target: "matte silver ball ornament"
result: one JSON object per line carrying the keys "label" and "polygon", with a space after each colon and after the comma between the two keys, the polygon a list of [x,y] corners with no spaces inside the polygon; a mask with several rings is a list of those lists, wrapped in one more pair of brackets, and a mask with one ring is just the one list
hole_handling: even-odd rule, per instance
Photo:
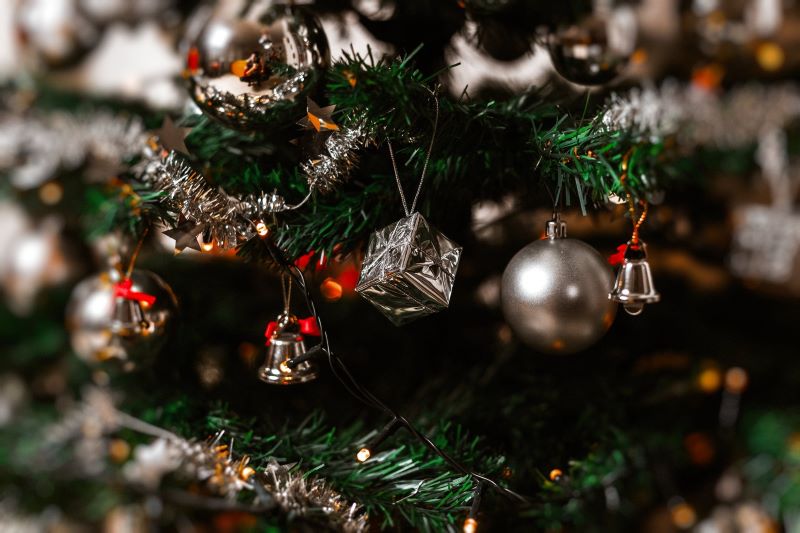
{"label": "matte silver ball ornament", "polygon": [[527,345],[539,351],[552,354],[568,354],[581,351],[595,343],[607,332],[615,317],[617,305],[607,298],[613,282],[611,269],[598,251],[582,241],[566,238],[566,224],[556,219],[547,223],[547,238],[531,243],[518,252],[510,261],[503,274],[501,290],[502,309],[506,320],[519,338]]}
{"label": "matte silver ball ornament", "polygon": [[145,270],[133,270],[125,297],[121,296],[119,285],[124,277],[114,269],[92,276],[80,282],[73,291],[67,307],[66,320],[73,350],[83,360],[92,363],[113,359],[125,362],[128,367],[144,365],[153,361],[166,339],[177,310],[177,301],[172,289],[158,276]]}
{"label": "matte silver ball ornament", "polygon": [[191,39],[187,54],[187,71],[191,85],[190,94],[202,111],[232,128],[247,130],[273,126],[285,117],[293,119],[295,103],[310,92],[329,64],[330,58],[327,38],[317,18],[307,10],[291,5],[274,5],[265,7],[263,3],[256,3],[247,9],[239,19],[217,14],[211,17],[196,36]]}

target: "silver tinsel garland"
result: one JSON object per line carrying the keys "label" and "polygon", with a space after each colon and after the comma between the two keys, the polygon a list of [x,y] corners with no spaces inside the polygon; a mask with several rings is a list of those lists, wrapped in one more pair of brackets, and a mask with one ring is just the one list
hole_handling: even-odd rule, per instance
{"label": "silver tinsel garland", "polygon": [[326,483],[318,478],[306,478],[302,472],[294,471],[290,465],[282,465],[271,459],[265,469],[264,486],[270,493],[284,511],[304,516],[321,513],[327,517],[331,525],[336,529],[349,533],[360,533],[366,531],[368,527],[368,522],[361,506],[347,501]]}
{"label": "silver tinsel garland", "polygon": [[374,134],[364,113],[357,114],[351,126],[331,134],[326,140],[322,154],[301,164],[309,185],[309,193],[296,205],[287,204],[282,196],[272,191],[236,197],[210,185],[200,173],[193,169],[187,158],[173,151],[167,152],[151,144],[140,120],[103,112],[96,112],[79,115],[60,112],[46,114],[10,113],[0,116],[0,172],[7,172],[13,185],[22,189],[34,188],[54,177],[60,169],[72,169],[88,162],[86,178],[101,180],[106,179],[125,169],[125,162],[137,155],[143,156],[133,170],[142,182],[163,193],[168,207],[210,234],[222,249],[232,249],[255,235],[255,222],[269,218],[272,214],[299,208],[309,200],[314,191],[329,192],[345,181],[358,162],[358,151],[374,141]]}
{"label": "silver tinsel garland", "polygon": [[227,444],[221,443],[224,432],[220,432],[213,438],[204,442],[191,441],[175,436],[158,438],[148,444],[139,445],[134,449],[133,460],[125,465],[124,476],[129,483],[140,485],[151,490],[157,489],[165,475],[174,473],[183,478],[203,483],[215,493],[232,500],[243,490],[253,491],[252,474],[255,470],[247,467],[247,459],[234,460],[232,449],[233,443]]}
{"label": "silver tinsel garland", "polygon": [[175,151],[168,152],[158,145],[151,142],[146,143],[140,163],[133,170],[143,183],[164,194],[164,201],[169,209],[177,213],[214,238],[218,247],[225,249],[233,248],[254,236],[256,223],[261,220],[267,220],[275,213],[296,209],[304,205],[315,191],[328,192],[345,181],[358,162],[358,150],[374,142],[374,135],[364,114],[360,114],[351,126],[331,134],[325,141],[325,153],[301,165],[307,176],[309,191],[304,199],[296,205],[287,204],[283,197],[275,193],[251,194],[239,197],[228,194],[220,188],[215,188],[191,165],[187,158]]}
{"label": "silver tinsel garland", "polygon": [[374,143],[375,139],[373,131],[365,114],[357,115],[350,126],[331,134],[326,140],[324,145],[326,153],[321,155],[302,164],[301,167],[307,177],[310,188],[319,190],[323,193],[329,192],[346,180],[359,161],[358,150]]}
{"label": "silver tinsel garland", "polygon": [[102,179],[115,172],[123,169],[125,160],[135,155],[144,138],[144,127],[139,119],[99,112],[86,113],[79,115],[60,112],[46,114],[22,114],[12,113],[0,117],[0,171],[8,171],[12,185],[22,189],[33,188],[54,177],[57,171],[62,168],[73,169],[88,161],[87,177]]}
{"label": "silver tinsel garland", "polygon": [[11,500],[0,500],[0,529],[5,533],[40,533],[48,531],[58,531],[53,527],[56,523],[58,517],[51,511],[45,511],[39,515],[35,515],[23,512],[17,509],[17,505]]}
{"label": "silver tinsel garland", "polygon": [[143,159],[134,171],[144,183],[156,190],[164,193],[163,201],[169,209],[178,213],[188,220],[200,226],[211,234],[220,248],[226,249],[235,248],[239,244],[256,234],[252,220],[281,210],[285,205],[282,200],[272,195],[265,194],[240,200],[227,194],[223,190],[212,187],[202,175],[194,169],[186,158],[175,151],[170,151],[165,157],[160,147],[146,146]]}
{"label": "silver tinsel garland", "polygon": [[800,117],[800,88],[794,84],[774,85],[748,84],[733,89],[727,93],[721,94],[671,81],[664,84],[659,88],[635,88],[624,94],[615,94],[610,97],[601,116],[602,123],[608,130],[625,132],[657,142],[667,137],[674,137],[681,146],[691,148],[699,145],[727,149],[755,144],[768,132],[783,128],[792,121]]}
{"label": "silver tinsel garland", "polygon": [[263,468],[252,467],[247,456],[235,456],[232,441],[223,442],[224,431],[220,431],[212,439],[201,441],[189,440],[120,411],[115,406],[110,390],[104,387],[90,387],[84,391],[83,399],[67,411],[60,421],[44,430],[44,452],[53,452],[70,443],[74,448],[79,473],[85,476],[102,476],[106,469],[103,459],[108,454],[110,437],[122,428],[154,437],[153,441],[135,446],[131,459],[122,468],[122,478],[126,483],[156,494],[166,475],[173,475],[179,480],[200,483],[224,501],[237,504],[239,509],[256,513],[273,508],[276,503],[285,513],[328,522],[330,528],[352,533],[361,533],[368,529],[367,517],[360,505],[348,501],[321,479],[307,476],[293,465],[281,465],[271,458]]}

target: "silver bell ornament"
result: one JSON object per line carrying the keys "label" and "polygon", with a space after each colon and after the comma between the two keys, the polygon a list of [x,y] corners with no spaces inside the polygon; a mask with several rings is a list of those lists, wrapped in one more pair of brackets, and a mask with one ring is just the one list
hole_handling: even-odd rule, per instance
{"label": "silver bell ornament", "polygon": [[607,83],[617,77],[626,65],[635,48],[636,38],[636,22],[635,15],[629,7],[612,8],[608,0],[595,0],[593,13],[578,23],[560,28],[546,37],[546,45],[555,70],[568,81],[582,85],[598,85]]}
{"label": "silver bell ornament", "polygon": [[502,309],[506,320],[514,332],[525,344],[538,351],[553,354],[568,354],[581,351],[595,343],[607,332],[615,317],[616,307],[607,297],[612,285],[612,273],[604,258],[593,248],[582,241],[566,238],[566,225],[557,216],[546,225],[546,238],[527,245],[512,258],[503,274],[501,288]]}
{"label": "silver bell ornament", "polygon": [[320,23],[314,15],[294,5],[269,5],[263,2],[249,2],[240,12],[241,16],[232,16],[229,9],[224,13],[217,12],[208,20],[196,36],[190,39],[187,55],[187,74],[191,84],[190,95],[202,111],[232,128],[250,130],[273,126],[278,122],[294,119],[295,101],[305,102],[304,96],[311,91],[330,61],[328,42]]}
{"label": "silver bell ornament", "polygon": [[177,311],[177,300],[171,288],[157,275],[143,270],[133,270],[129,277],[124,277],[116,268],[83,280],[74,289],[67,307],[66,320],[73,350],[78,356],[88,362],[96,362],[114,359],[125,362],[129,368],[152,362],[168,336],[171,324]]}
{"label": "silver bell ornament", "polygon": [[316,334],[316,322],[313,317],[306,319],[299,320],[288,311],[284,311],[275,321],[269,324],[266,333],[268,351],[265,361],[258,370],[258,378],[267,383],[282,385],[289,385],[309,382],[317,378],[317,368],[313,361],[305,360],[296,365],[290,366],[290,360],[307,354],[304,339],[304,334]]}
{"label": "silver bell ornament", "polygon": [[624,257],[617,274],[613,290],[609,293],[608,297],[611,301],[622,304],[626,312],[631,315],[638,315],[643,312],[645,304],[660,302],[660,295],[654,287],[651,270],[647,260],[646,245],[640,241],[635,242],[629,241],[625,249]]}

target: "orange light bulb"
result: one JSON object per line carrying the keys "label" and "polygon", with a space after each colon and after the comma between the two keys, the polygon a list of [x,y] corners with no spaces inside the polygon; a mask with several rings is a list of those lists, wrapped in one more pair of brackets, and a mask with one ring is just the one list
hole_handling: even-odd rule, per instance
{"label": "orange light bulb", "polygon": [[463,533],[476,533],[478,528],[478,521],[473,518],[467,518],[463,525]]}
{"label": "orange light bulb", "polygon": [[366,461],[370,458],[371,454],[370,450],[366,448],[362,448],[356,453],[356,458],[358,462],[362,463]]}

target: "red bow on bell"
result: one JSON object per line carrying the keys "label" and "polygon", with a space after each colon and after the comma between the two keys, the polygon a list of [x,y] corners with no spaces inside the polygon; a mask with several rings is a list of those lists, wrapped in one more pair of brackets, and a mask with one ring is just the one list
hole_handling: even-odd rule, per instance
{"label": "red bow on bell", "polygon": [[613,254],[608,257],[608,263],[612,266],[616,266],[623,263],[625,254],[627,250],[628,244],[622,244],[617,247],[617,252]]}
{"label": "red bow on bell", "polygon": [[[298,319],[297,322],[300,328],[300,334],[303,335],[320,336],[321,334],[316,320],[313,316],[303,319]],[[269,346],[273,334],[277,328],[277,322],[274,321],[269,322],[265,332],[266,341],[265,345]]]}
{"label": "red bow on bell", "polygon": [[141,292],[134,291],[132,288],[133,283],[130,278],[126,278],[121,281],[114,284],[113,289],[113,293],[114,297],[118,297],[130,300],[134,300],[146,305],[148,307],[152,306],[156,300],[155,296]]}
{"label": "red bow on bell", "polygon": [[608,257],[608,261],[611,266],[616,266],[621,264],[624,262],[625,256],[629,247],[633,250],[636,251],[640,250],[640,244],[636,243],[625,243],[627,244],[622,244],[617,247],[617,252]]}

